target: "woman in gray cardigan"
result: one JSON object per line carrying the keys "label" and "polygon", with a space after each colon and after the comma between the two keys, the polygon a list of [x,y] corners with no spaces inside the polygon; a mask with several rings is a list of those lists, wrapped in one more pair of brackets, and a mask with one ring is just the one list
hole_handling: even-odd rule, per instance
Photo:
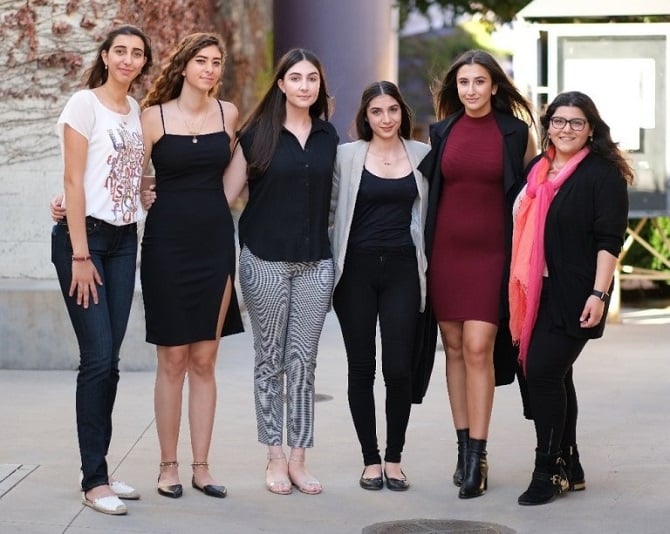
{"label": "woman in gray cardigan", "polygon": [[[409,139],[412,127],[411,112],[395,85],[387,80],[374,83],[365,89],[356,118],[358,141],[340,146],[337,155],[333,183],[331,241],[335,266],[335,285],[333,303],[342,331],[348,359],[348,399],[354,424],[361,446],[365,468],[358,483],[365,490],[382,490],[385,476],[388,489],[401,492],[410,486],[401,468],[401,457],[412,400],[411,389],[412,352],[416,325],[412,313],[418,315],[425,305],[426,285],[426,263],[423,233],[428,184],[416,167],[429,150],[427,145]],[[383,469],[377,440],[374,393],[377,320],[380,326],[382,371],[386,387],[386,446]]]}

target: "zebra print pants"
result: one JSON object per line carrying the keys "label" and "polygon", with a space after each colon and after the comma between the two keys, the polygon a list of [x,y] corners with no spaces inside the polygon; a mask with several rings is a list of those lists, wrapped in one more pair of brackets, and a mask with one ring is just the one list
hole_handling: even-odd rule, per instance
{"label": "zebra print pants", "polygon": [[259,442],[268,445],[282,445],[284,379],[286,383],[287,444],[291,447],[313,447],[314,383],[318,343],[329,306],[334,276],[332,259],[310,262],[283,262],[262,260],[243,247],[240,257],[239,280],[252,327],[255,354],[254,391]]}

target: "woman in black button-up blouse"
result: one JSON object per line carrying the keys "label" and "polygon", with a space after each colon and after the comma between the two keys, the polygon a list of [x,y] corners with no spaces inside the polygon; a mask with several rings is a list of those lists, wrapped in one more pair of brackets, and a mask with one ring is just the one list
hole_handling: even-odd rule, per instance
{"label": "woman in black button-up blouse", "polygon": [[[333,169],[338,140],[334,127],[328,121],[328,96],[320,60],[309,51],[294,48],[279,61],[272,85],[241,129],[239,143],[224,177],[224,186],[228,200],[233,201],[247,184],[249,188],[249,201],[240,219],[239,232],[241,249],[239,278],[254,337],[255,356],[254,387],[259,441],[268,446],[268,463],[266,473],[266,487],[271,493],[288,494],[294,484],[302,493],[315,494],[321,493],[321,485],[305,468],[305,449],[313,446],[314,380],[318,342],[329,306],[333,280],[333,263],[328,238],[328,218]],[[284,380],[287,405],[286,439],[291,452],[287,461],[283,447],[283,416]]]}

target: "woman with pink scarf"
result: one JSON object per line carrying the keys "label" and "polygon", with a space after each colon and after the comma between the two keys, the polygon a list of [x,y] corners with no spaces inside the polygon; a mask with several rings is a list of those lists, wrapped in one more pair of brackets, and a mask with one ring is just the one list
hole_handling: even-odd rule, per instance
{"label": "woman with pink scarf", "polygon": [[577,399],[572,376],[574,363],[589,339],[602,337],[614,272],[627,224],[628,207],[627,186],[633,180],[633,172],[611,137],[609,126],[603,121],[591,99],[585,94],[576,91],[558,94],[540,121],[545,133],[543,141],[544,152],[531,163],[526,185],[515,203],[511,272],[509,288],[512,338],[519,344],[519,359],[528,390],[528,414],[534,421],[537,440],[535,467],[529,487],[518,499],[520,505],[535,505],[547,503],[564,490],[577,491],[585,488],[584,473],[579,461],[576,444]]}

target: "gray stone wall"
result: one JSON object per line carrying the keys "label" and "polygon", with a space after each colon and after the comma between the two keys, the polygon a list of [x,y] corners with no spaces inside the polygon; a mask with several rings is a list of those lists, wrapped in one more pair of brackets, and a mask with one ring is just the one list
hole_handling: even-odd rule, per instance
{"label": "gray stone wall", "polygon": [[[236,103],[244,115],[255,102],[259,85],[265,85],[271,65],[272,0],[231,0],[222,3],[215,0],[95,0],[0,0],[0,173],[0,355],[0,369],[74,369],[78,362],[78,350],[50,260],[51,221],[47,204],[62,188],[62,164],[55,123],[66,101],[81,84],[85,70],[91,63],[101,39],[114,24],[124,22],[142,27],[151,38],[156,74],[169,49],[183,36],[194,31],[217,31],[223,35],[228,48],[223,97]],[[155,347],[144,343],[144,320],[141,296],[137,291],[121,356],[121,367],[125,370],[153,368],[155,362]],[[142,97],[141,86],[135,96]]]}

